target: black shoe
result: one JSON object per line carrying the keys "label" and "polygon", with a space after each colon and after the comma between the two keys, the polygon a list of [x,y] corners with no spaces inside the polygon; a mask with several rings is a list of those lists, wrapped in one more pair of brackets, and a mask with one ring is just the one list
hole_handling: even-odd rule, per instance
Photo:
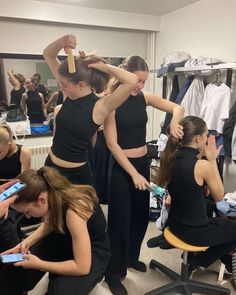
{"label": "black shoe", "polygon": [[165,240],[162,240],[159,244],[160,249],[173,249],[174,247],[170,244],[164,239]]}
{"label": "black shoe", "polygon": [[129,267],[141,272],[146,272],[147,269],[145,263],[144,263],[140,261],[137,261],[130,263],[128,267]]}
{"label": "black shoe", "polygon": [[108,285],[110,290],[113,295],[128,295],[128,293],[126,289],[119,279],[107,278],[105,278],[105,281]]}
{"label": "black shoe", "polygon": [[156,247],[157,247],[161,244],[159,243],[162,242],[164,238],[163,234],[160,235],[155,237],[148,240],[147,243],[147,247],[151,248]]}

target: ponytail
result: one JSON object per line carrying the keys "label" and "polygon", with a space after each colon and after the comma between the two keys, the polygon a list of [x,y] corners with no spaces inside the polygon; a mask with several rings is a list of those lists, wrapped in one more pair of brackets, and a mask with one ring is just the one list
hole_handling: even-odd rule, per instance
{"label": "ponytail", "polygon": [[160,171],[158,177],[158,184],[163,187],[165,187],[167,186],[169,182],[171,177],[171,173],[173,162],[176,156],[178,150],[181,144],[179,140],[174,137],[175,136],[170,135],[167,142],[165,149],[161,154],[160,161]]}
{"label": "ponytail", "polygon": [[50,211],[47,220],[48,224],[54,229],[64,233],[63,222],[63,205],[67,204],[68,207],[75,212],[78,216],[87,221],[93,213],[98,200],[96,193],[93,187],[88,185],[76,185],[72,184],[63,176],[54,169],[49,167],[42,167],[36,171],[31,169],[23,172],[17,177],[22,181],[26,183],[26,188],[19,193],[19,197],[16,201],[16,203],[25,203],[36,202],[41,192],[48,192],[48,203]]}

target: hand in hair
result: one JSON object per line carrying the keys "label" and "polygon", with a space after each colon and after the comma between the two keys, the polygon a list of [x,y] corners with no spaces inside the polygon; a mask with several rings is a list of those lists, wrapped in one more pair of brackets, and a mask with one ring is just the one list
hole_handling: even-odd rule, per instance
{"label": "hand in hair", "polygon": [[66,34],[68,35],[64,35],[63,38],[63,46],[66,54],[67,54],[68,48],[75,49],[77,45],[76,37],[72,34]]}
{"label": "hand in hair", "polygon": [[79,56],[83,57],[87,56],[86,55],[84,51],[79,51]]}
{"label": "hand in hair", "polygon": [[182,139],[184,134],[183,131],[183,126],[177,123],[173,122],[171,122],[170,127],[170,134],[176,138],[178,139]]}
{"label": "hand in hair", "polygon": [[105,62],[100,61],[99,62],[88,64],[88,68],[93,68],[98,70],[102,72],[108,73],[107,64],[103,63]]}

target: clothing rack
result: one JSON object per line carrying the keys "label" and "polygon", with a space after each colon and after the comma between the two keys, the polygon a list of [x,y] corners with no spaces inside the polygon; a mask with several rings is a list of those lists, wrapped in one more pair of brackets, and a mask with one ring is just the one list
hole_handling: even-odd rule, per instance
{"label": "clothing rack", "polygon": [[[201,66],[185,67],[177,67],[172,71],[171,71],[167,73],[176,72],[182,72],[195,71],[210,70],[227,69],[232,69],[236,68],[236,62],[232,63],[224,63],[208,65]],[[152,73],[157,73],[158,69],[154,69],[149,71]]]}

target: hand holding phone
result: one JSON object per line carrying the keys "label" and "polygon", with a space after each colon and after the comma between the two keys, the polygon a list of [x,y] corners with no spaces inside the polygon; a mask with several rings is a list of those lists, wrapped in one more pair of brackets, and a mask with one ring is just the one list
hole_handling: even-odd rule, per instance
{"label": "hand holding phone", "polygon": [[15,253],[17,254],[13,253],[15,254],[4,254],[0,255],[0,260],[1,258],[2,263],[13,263],[20,262],[25,260],[24,257],[24,253]]}
{"label": "hand holding phone", "polygon": [[15,183],[3,192],[0,195],[0,201],[2,201],[9,198],[14,195],[15,195],[24,188],[26,187],[26,184],[20,181],[19,181]]}

